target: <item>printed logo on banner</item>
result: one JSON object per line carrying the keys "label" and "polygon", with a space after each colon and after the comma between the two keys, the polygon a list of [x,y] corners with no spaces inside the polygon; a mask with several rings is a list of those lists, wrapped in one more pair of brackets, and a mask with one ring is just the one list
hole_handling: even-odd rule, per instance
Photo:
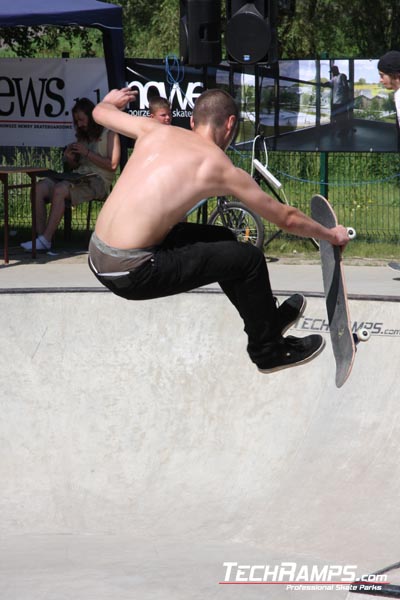
{"label": "printed logo on banner", "polygon": [[[125,62],[127,81],[128,85],[139,92],[137,101],[130,106],[128,112],[136,116],[149,116],[149,101],[152,96],[160,96],[169,100],[172,110],[173,125],[190,128],[189,122],[195,102],[205,88],[203,72],[199,69],[188,67],[177,67],[173,73],[166,66],[165,61],[153,59],[139,59],[135,60],[127,58]],[[207,78],[209,87],[215,87],[215,72],[209,68]]]}
{"label": "printed logo on banner", "polygon": [[65,90],[65,81],[57,77],[33,79],[31,76],[26,80],[21,77],[14,77],[0,76],[0,84],[2,88],[0,110],[0,117],[7,117],[13,114],[25,117],[27,113],[33,113],[36,118],[42,114],[50,118],[55,118],[61,115],[65,110],[65,101],[63,95],[58,92]]}
{"label": "printed logo on banner", "polygon": [[0,77],[0,132],[3,146],[48,146],[61,147],[74,140],[75,136],[72,120],[71,110],[78,97],[89,97],[95,104],[107,93],[108,87],[106,69],[104,59],[2,59]]}
{"label": "printed logo on banner", "polygon": [[174,84],[169,94],[167,92],[165,83],[161,81],[150,81],[144,84],[135,80],[130,82],[130,86],[139,90],[139,109],[133,109],[129,110],[130,114],[144,116],[149,114],[148,108],[149,106],[149,91],[154,95],[155,89],[160,96],[168,99],[173,109],[173,117],[177,117],[182,118],[191,116],[193,107],[196,100],[202,92],[204,88],[204,84],[200,81],[190,82],[185,86]]}

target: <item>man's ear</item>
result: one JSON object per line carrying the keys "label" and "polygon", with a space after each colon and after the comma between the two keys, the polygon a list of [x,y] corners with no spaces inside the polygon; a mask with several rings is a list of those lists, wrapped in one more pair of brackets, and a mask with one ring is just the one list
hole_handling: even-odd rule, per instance
{"label": "man's ear", "polygon": [[190,126],[193,131],[194,128],[194,122],[193,115],[191,115],[190,118]]}
{"label": "man's ear", "polygon": [[236,124],[236,119],[235,115],[230,115],[228,118],[228,126],[230,131],[231,131],[235,128]]}

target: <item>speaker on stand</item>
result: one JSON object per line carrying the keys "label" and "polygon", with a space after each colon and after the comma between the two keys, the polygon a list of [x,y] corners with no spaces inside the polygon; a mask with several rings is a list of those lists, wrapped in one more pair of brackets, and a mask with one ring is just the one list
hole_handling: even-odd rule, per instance
{"label": "speaker on stand", "polygon": [[243,64],[253,64],[265,62],[273,62],[277,60],[276,20],[277,0],[255,0],[251,3],[244,0],[227,0],[226,46],[229,60]]}
{"label": "speaker on stand", "polygon": [[221,59],[221,0],[180,0],[180,56],[182,63],[194,66],[216,65],[220,63]]}

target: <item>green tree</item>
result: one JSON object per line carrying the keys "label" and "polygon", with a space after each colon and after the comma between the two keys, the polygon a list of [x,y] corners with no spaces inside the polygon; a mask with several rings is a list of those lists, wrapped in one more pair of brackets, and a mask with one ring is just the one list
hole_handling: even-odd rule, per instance
{"label": "green tree", "polygon": [[359,0],[351,2],[347,2],[341,0],[343,15],[343,25],[346,39],[352,38],[357,46],[358,52],[362,57],[375,56],[379,56],[390,49],[399,49],[400,41],[400,3],[396,0]]}
{"label": "green tree", "polygon": [[[400,2],[396,0],[324,0],[296,0],[294,14],[288,15],[278,10],[278,24],[279,55],[283,58],[319,58],[324,53],[331,57],[377,57],[391,49],[400,49]],[[160,0],[156,3],[145,0],[105,0],[122,6],[125,49],[125,56],[135,58],[162,58],[169,54],[179,54],[179,0]],[[44,56],[68,51],[71,56],[102,56],[101,34],[97,30],[81,28],[47,28],[0,29],[0,42],[11,50],[15,56]],[[222,30],[226,19],[225,0],[221,1]]]}
{"label": "green tree", "polygon": [[324,53],[332,57],[372,57],[379,56],[388,50],[398,48],[400,43],[400,3],[396,0],[320,0],[296,0],[295,16],[283,16],[278,18],[278,25],[280,52],[281,58],[312,58],[319,57]]}
{"label": "green tree", "polygon": [[343,25],[343,9],[341,0],[297,0],[294,16],[284,16],[278,20],[278,35],[280,50],[280,57],[285,58],[316,58],[325,53],[331,56],[352,56],[357,50],[352,40],[347,40]]}
{"label": "green tree", "polygon": [[[162,58],[168,54],[178,54],[179,50],[179,0],[162,0],[155,6],[147,0],[126,0],[123,4],[123,25],[124,33],[125,55],[132,58]],[[113,4],[119,4],[117,0],[113,0]]]}
{"label": "green tree", "polygon": [[98,29],[94,28],[72,27],[60,27],[51,26],[45,27],[39,26],[32,27],[0,28],[0,44],[3,56],[32,57],[60,56],[64,53],[68,53],[71,58],[103,56],[102,39],[102,34]]}

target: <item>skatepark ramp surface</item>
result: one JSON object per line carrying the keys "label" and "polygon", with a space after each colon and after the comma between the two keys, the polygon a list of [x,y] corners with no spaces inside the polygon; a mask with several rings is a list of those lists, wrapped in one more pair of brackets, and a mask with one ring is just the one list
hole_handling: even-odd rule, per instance
{"label": "skatepark ramp surface", "polygon": [[3,351],[1,396],[0,595],[3,600],[133,600],[258,600],[290,598],[355,598],[343,584],[399,560],[400,435],[398,373],[400,358],[400,314],[398,301],[350,300],[350,308],[355,328],[362,324],[371,330],[371,340],[359,346],[353,371],[343,389],[335,388],[335,364],[328,334],[323,298],[310,296],[304,315],[292,332],[298,336],[320,331],[328,341],[324,352],[309,364],[262,376],[248,359],[241,320],[222,293],[202,291],[149,302],[127,302],[103,290],[24,293],[20,290],[0,294],[0,334]]}

